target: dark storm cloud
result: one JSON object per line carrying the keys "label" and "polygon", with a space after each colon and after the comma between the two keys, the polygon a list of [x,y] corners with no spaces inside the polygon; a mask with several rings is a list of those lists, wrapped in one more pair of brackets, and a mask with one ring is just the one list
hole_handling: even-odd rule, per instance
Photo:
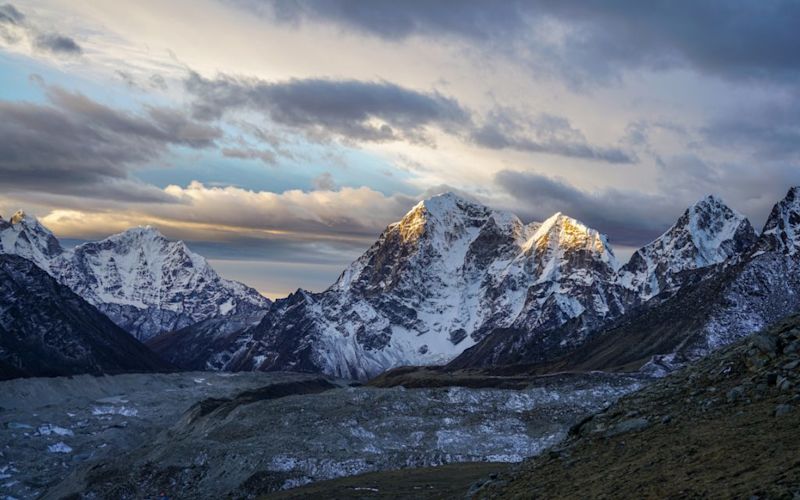
{"label": "dark storm cloud", "polygon": [[173,145],[200,148],[211,146],[220,135],[220,131],[205,124],[199,124],[177,111],[154,107],[147,108],[146,114],[138,115],[108,107],[80,94],[52,86],[46,88],[49,104],[45,105],[26,102],[0,101],[0,176],[3,180],[0,187],[4,191],[23,189],[113,199],[120,196],[130,200],[149,201],[169,201],[161,190],[128,179],[129,169],[155,160]]}
{"label": "dark storm cloud", "polygon": [[635,156],[618,148],[609,148],[590,145],[583,134],[573,126],[567,118],[546,114],[541,114],[532,118],[525,117],[510,110],[499,110],[490,114],[482,126],[472,131],[470,139],[478,145],[492,149],[512,149],[523,151],[553,154],[567,157],[598,160],[613,163],[631,163],[635,161]]}
{"label": "dark storm cloud", "polygon": [[415,34],[450,34],[483,40],[496,36],[498,32],[517,31],[525,27],[523,20],[525,12],[524,2],[510,0],[498,2],[459,0],[441,0],[434,2],[422,0],[408,0],[403,2],[381,1],[362,2],[357,0],[321,0],[278,2],[251,0],[242,0],[235,3],[247,6],[286,22],[298,22],[304,19],[330,20],[366,33],[388,39],[402,39]]}
{"label": "dark storm cloud", "polygon": [[[300,0],[290,1],[229,0],[283,22],[325,21],[387,40],[400,40],[413,35],[459,37],[496,48],[505,47],[517,57],[525,57],[538,64],[537,70],[550,69],[577,81],[605,79],[628,67],[659,68],[688,65],[702,72],[731,78],[796,79],[800,74],[800,3],[792,0],[741,0],[728,2],[701,0],[691,2],[622,0],[618,1],[539,0],[498,2],[486,0],[412,1],[375,0],[367,3],[356,0]],[[554,22],[560,26],[557,37],[547,37]]]}
{"label": "dark storm cloud", "polygon": [[714,118],[702,131],[709,143],[715,146],[738,152],[750,153],[759,161],[785,161],[797,163],[800,159],[800,101],[799,97],[772,101],[767,103],[738,106],[721,116]]}
{"label": "dark storm cloud", "polygon": [[[481,118],[455,100],[435,92],[429,93],[419,92],[385,82],[343,81],[316,79],[269,82],[252,78],[236,78],[223,75],[211,81],[193,72],[186,81],[186,87],[194,96],[193,113],[198,119],[213,120],[233,111],[247,111],[262,114],[277,124],[299,130],[312,140],[326,141],[334,137],[357,142],[405,141],[414,143],[429,142],[426,127],[433,126],[486,149],[509,149],[618,163],[630,163],[636,160],[633,155],[619,148],[592,145],[566,118],[547,114],[529,117],[509,109],[498,109]],[[230,156],[249,158],[258,156],[254,149],[232,151]]]}
{"label": "dark storm cloud", "polygon": [[11,4],[0,5],[0,37],[12,44],[20,41],[21,36],[28,38],[37,50],[58,55],[76,56],[81,55],[83,51],[81,47],[73,38],[57,33],[45,31],[30,23],[22,13]]}
{"label": "dark storm cloud", "polygon": [[10,24],[19,25],[23,23],[24,19],[24,15],[11,4],[0,5],[0,23],[6,23]]}
{"label": "dark storm cloud", "polygon": [[357,141],[378,142],[401,140],[417,141],[426,140],[425,127],[431,125],[447,128],[453,127],[468,119],[468,113],[454,100],[435,93],[416,92],[388,82],[365,82],[352,80],[298,79],[281,82],[271,82],[250,78],[237,78],[223,75],[213,80],[206,79],[193,72],[186,82],[186,87],[196,98],[193,109],[195,117],[206,120],[219,118],[229,110],[248,110],[264,114],[277,124],[301,130],[312,138],[323,140],[334,136]]}

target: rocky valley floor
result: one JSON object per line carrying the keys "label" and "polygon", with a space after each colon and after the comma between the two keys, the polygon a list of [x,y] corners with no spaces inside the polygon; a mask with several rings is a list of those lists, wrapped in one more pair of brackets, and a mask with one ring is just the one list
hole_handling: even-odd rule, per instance
{"label": "rocky valley floor", "polygon": [[247,498],[323,480],[369,472],[442,465],[458,462],[485,462],[466,466],[469,471],[461,480],[466,486],[496,464],[518,462],[560,441],[583,414],[603,408],[620,396],[643,385],[643,380],[629,377],[578,377],[561,380],[547,380],[520,390],[454,387],[420,389],[352,387],[346,382],[299,374],[269,373],[216,374],[186,373],[14,380],[0,385],[0,497],[27,498],[58,498],[78,494],[93,498],[149,498],[164,490],[174,498]]}
{"label": "rocky valley floor", "polygon": [[[408,470],[403,474],[384,472],[322,482],[267,497],[272,498],[303,498],[310,495],[322,498],[671,498],[799,498],[800,491],[800,316],[794,316],[676,373],[625,396],[602,411],[591,413],[571,428],[566,439],[541,454],[519,464],[456,464],[448,467]],[[449,377],[468,384],[490,383],[470,372],[453,375],[415,369],[410,378],[401,371],[375,382],[383,385],[400,379],[417,384],[439,384]]]}

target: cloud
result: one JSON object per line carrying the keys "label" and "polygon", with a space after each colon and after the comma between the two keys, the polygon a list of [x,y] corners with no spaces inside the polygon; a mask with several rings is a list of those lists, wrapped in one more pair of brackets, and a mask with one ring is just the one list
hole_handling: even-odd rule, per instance
{"label": "cloud", "polygon": [[306,20],[325,20],[338,23],[348,28],[390,40],[400,40],[416,34],[453,35],[486,41],[499,33],[524,29],[525,25],[523,21],[525,10],[524,3],[513,0],[501,2],[471,1],[467,0],[428,2],[420,0],[397,2],[379,0],[366,3],[349,0],[316,0],[287,2],[268,2],[248,0],[240,0],[234,2],[284,22],[297,23]]}
{"label": "cloud", "polygon": [[0,38],[11,44],[19,43],[22,39],[27,39],[32,47],[40,51],[57,55],[78,56],[83,53],[81,46],[71,37],[58,33],[45,30],[28,20],[24,14],[10,4],[0,5]]}
{"label": "cloud", "polygon": [[0,100],[0,171],[0,190],[5,192],[22,189],[60,194],[144,201],[175,201],[162,191],[129,178],[130,169],[155,161],[173,146],[183,146],[197,149],[211,146],[222,134],[217,128],[193,121],[178,110],[148,106],[142,115],[112,108],[78,93],[73,93],[56,86],[45,86],[48,104]]}
{"label": "cloud", "polygon": [[265,164],[270,165],[277,165],[277,159],[274,152],[267,150],[251,148],[236,148],[228,147],[221,150],[223,156],[231,158],[259,160]]}
{"label": "cloud", "polygon": [[772,98],[768,102],[739,104],[719,116],[712,118],[706,126],[702,128],[701,132],[709,143],[714,146],[752,155],[755,162],[780,161],[798,163],[800,158],[800,96],[792,96],[783,98]]}
{"label": "cloud", "polygon": [[479,145],[491,149],[513,149],[522,151],[553,154],[567,157],[599,160],[611,163],[633,163],[636,159],[634,155],[619,148],[609,148],[590,145],[583,134],[573,126],[566,118],[545,113],[529,118],[509,109],[498,109],[489,114],[483,125],[471,132],[470,140]]}
{"label": "cloud", "polygon": [[235,111],[245,111],[259,113],[278,125],[300,131],[310,138],[322,141],[337,138],[361,142],[382,142],[404,140],[418,143],[427,140],[426,127],[433,126],[449,129],[469,119],[469,114],[455,100],[434,92],[418,92],[387,82],[366,82],[353,80],[297,79],[279,82],[270,82],[258,79],[222,75],[212,80],[193,72],[186,81],[186,88],[194,96],[193,113],[197,119],[213,120]]}
{"label": "cloud", "polygon": [[[365,82],[352,80],[298,79],[281,82],[269,82],[257,79],[221,75],[212,81],[192,72],[186,82],[187,90],[194,95],[193,114],[196,118],[208,120],[218,119],[234,111],[259,113],[278,125],[299,131],[312,140],[325,141],[335,138],[358,143],[398,141],[433,144],[428,135],[428,128],[434,126],[467,142],[491,149],[508,149],[617,163],[630,163],[636,160],[634,155],[619,148],[590,145],[584,135],[565,118],[543,113],[530,117],[508,108],[496,108],[480,119],[454,99],[439,94],[414,91],[386,82]],[[230,150],[230,156],[245,158],[260,158],[263,152],[246,148]]]}
{"label": "cloud", "polygon": [[20,25],[24,22],[25,16],[11,4],[0,5],[0,23],[4,23],[16,25]]}
{"label": "cloud", "polygon": [[71,38],[66,36],[55,34],[41,34],[36,37],[34,41],[34,45],[41,50],[45,50],[54,53],[59,54],[78,55],[82,54],[82,48]]}
{"label": "cloud", "polygon": [[[60,236],[79,239],[99,238],[140,224],[153,224],[172,237],[193,241],[230,242],[233,254],[224,255],[217,252],[216,256],[242,258],[246,254],[251,258],[266,245],[279,245],[285,258],[296,261],[307,258],[300,254],[292,256],[291,251],[301,245],[312,253],[350,251],[356,246],[363,249],[373,242],[389,223],[399,220],[418,200],[414,197],[399,194],[387,195],[366,187],[308,191],[290,190],[278,193],[251,190],[235,187],[210,187],[197,182],[184,186],[171,185],[163,189],[164,195],[178,202],[169,204],[150,202],[109,204],[101,200],[56,199],[50,198],[40,205],[34,200],[20,199],[14,195],[0,196],[0,205],[9,209],[24,208],[28,211],[42,215],[42,220]],[[38,210],[31,209],[30,204],[37,204]]]}
{"label": "cloud", "polygon": [[137,90],[153,90],[166,91],[168,86],[164,77],[159,74],[154,73],[147,77],[140,75],[137,76],[128,71],[119,69],[115,71],[116,74],[129,88]]}
{"label": "cloud", "polygon": [[642,2],[635,0],[604,2],[535,0],[494,2],[477,0],[426,2],[421,0],[402,2],[383,0],[364,2],[352,0],[298,0],[290,2],[251,0],[232,0],[236,4],[283,23],[325,22],[389,41],[401,41],[413,36],[459,38],[480,46],[489,46],[494,50],[504,48],[509,55],[533,63],[537,72],[550,69],[575,82],[606,81],[628,68],[651,68],[690,67],[700,72],[735,79],[774,79],[796,81],[800,73],[800,54],[796,49],[800,44],[800,4],[792,0],[719,2],[714,0],[700,0],[692,2]]}
{"label": "cloud", "polygon": [[182,222],[201,221],[205,224],[219,224],[225,226],[261,231],[291,234],[343,237],[374,237],[389,223],[398,219],[416,202],[415,198],[399,194],[388,196],[367,187],[355,188],[346,187],[336,191],[326,190],[305,191],[290,190],[279,193],[248,190],[236,187],[208,187],[194,181],[186,187],[169,186],[164,190],[168,194],[181,200],[183,204],[161,208],[158,215]]}
{"label": "cloud", "polygon": [[312,183],[315,189],[315,190],[328,191],[333,191],[337,189],[337,187],[332,175],[330,172],[325,172],[312,180]]}

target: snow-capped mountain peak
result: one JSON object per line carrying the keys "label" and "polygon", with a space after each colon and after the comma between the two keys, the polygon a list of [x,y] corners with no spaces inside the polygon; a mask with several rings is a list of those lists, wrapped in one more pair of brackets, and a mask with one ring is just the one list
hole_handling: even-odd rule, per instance
{"label": "snow-capped mountain peak", "polygon": [[18,210],[11,217],[7,223],[0,218],[0,253],[9,254],[15,254],[35,262],[46,271],[50,272],[50,262],[60,256],[64,251],[56,237],[34,217],[25,214],[22,210]]}
{"label": "snow-capped mountain peak", "polygon": [[375,243],[344,271],[336,283],[323,293],[298,295],[276,302],[259,327],[247,331],[220,359],[229,359],[232,370],[248,365],[247,357],[260,360],[256,369],[282,369],[299,366],[341,376],[363,378],[400,364],[427,364],[448,362],[497,327],[559,325],[591,307],[596,317],[616,313],[620,305],[606,286],[614,275],[616,261],[604,235],[561,213],[542,223],[523,224],[514,214],[492,209],[448,192],[417,203],[401,220],[388,226]]}
{"label": "snow-capped mountain peak", "polygon": [[8,223],[0,220],[0,253],[16,254],[30,260],[106,314],[116,323],[142,340],[162,332],[178,329],[211,317],[235,314],[251,316],[266,309],[270,302],[256,291],[242,284],[220,278],[203,257],[193,252],[181,241],[171,241],[153,226],[135,227],[99,241],[84,243],[66,251],[52,233],[35,219],[19,211]]}
{"label": "snow-capped mountain peak", "polygon": [[794,255],[800,251],[800,186],[795,186],[790,189],[785,197],[773,207],[762,232],[758,247],[758,251],[776,251],[783,252],[789,255]]}
{"label": "snow-capped mountain peak", "polygon": [[706,267],[724,262],[742,255],[756,240],[757,236],[749,221],[741,214],[727,206],[720,197],[709,195],[689,207],[672,227],[652,242],[635,252],[628,263],[620,269],[619,281],[626,287],[637,291],[644,300],[665,291],[679,287],[682,283],[681,277],[687,271]]}
{"label": "snow-capped mountain peak", "polygon": [[575,219],[558,212],[537,226],[534,233],[526,244],[526,248],[530,249],[535,248],[541,250],[546,248],[552,251],[559,249],[565,251],[586,251],[597,254],[601,259],[616,268],[616,259],[612,249],[608,243],[606,236]]}

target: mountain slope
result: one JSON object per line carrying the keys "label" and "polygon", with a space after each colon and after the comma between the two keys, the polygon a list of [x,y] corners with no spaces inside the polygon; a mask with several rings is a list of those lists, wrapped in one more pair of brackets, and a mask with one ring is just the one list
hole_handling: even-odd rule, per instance
{"label": "mountain slope", "polygon": [[171,369],[169,365],[115,324],[90,304],[64,286],[59,284],[49,275],[30,261],[14,255],[0,255],[0,379],[21,376],[53,376],[86,373],[98,374],[107,373],[162,371]]}
{"label": "mountain slope", "polygon": [[215,316],[232,317],[248,317],[269,306],[269,301],[254,290],[239,283],[223,279],[217,275],[204,258],[190,251],[182,241],[171,242],[152,227],[137,227],[97,242],[84,243],[71,250],[64,250],[53,235],[34,218],[19,212],[8,223],[0,221],[0,253],[16,254],[30,259],[47,272],[108,315],[115,323],[142,340],[163,332],[176,330]]}

